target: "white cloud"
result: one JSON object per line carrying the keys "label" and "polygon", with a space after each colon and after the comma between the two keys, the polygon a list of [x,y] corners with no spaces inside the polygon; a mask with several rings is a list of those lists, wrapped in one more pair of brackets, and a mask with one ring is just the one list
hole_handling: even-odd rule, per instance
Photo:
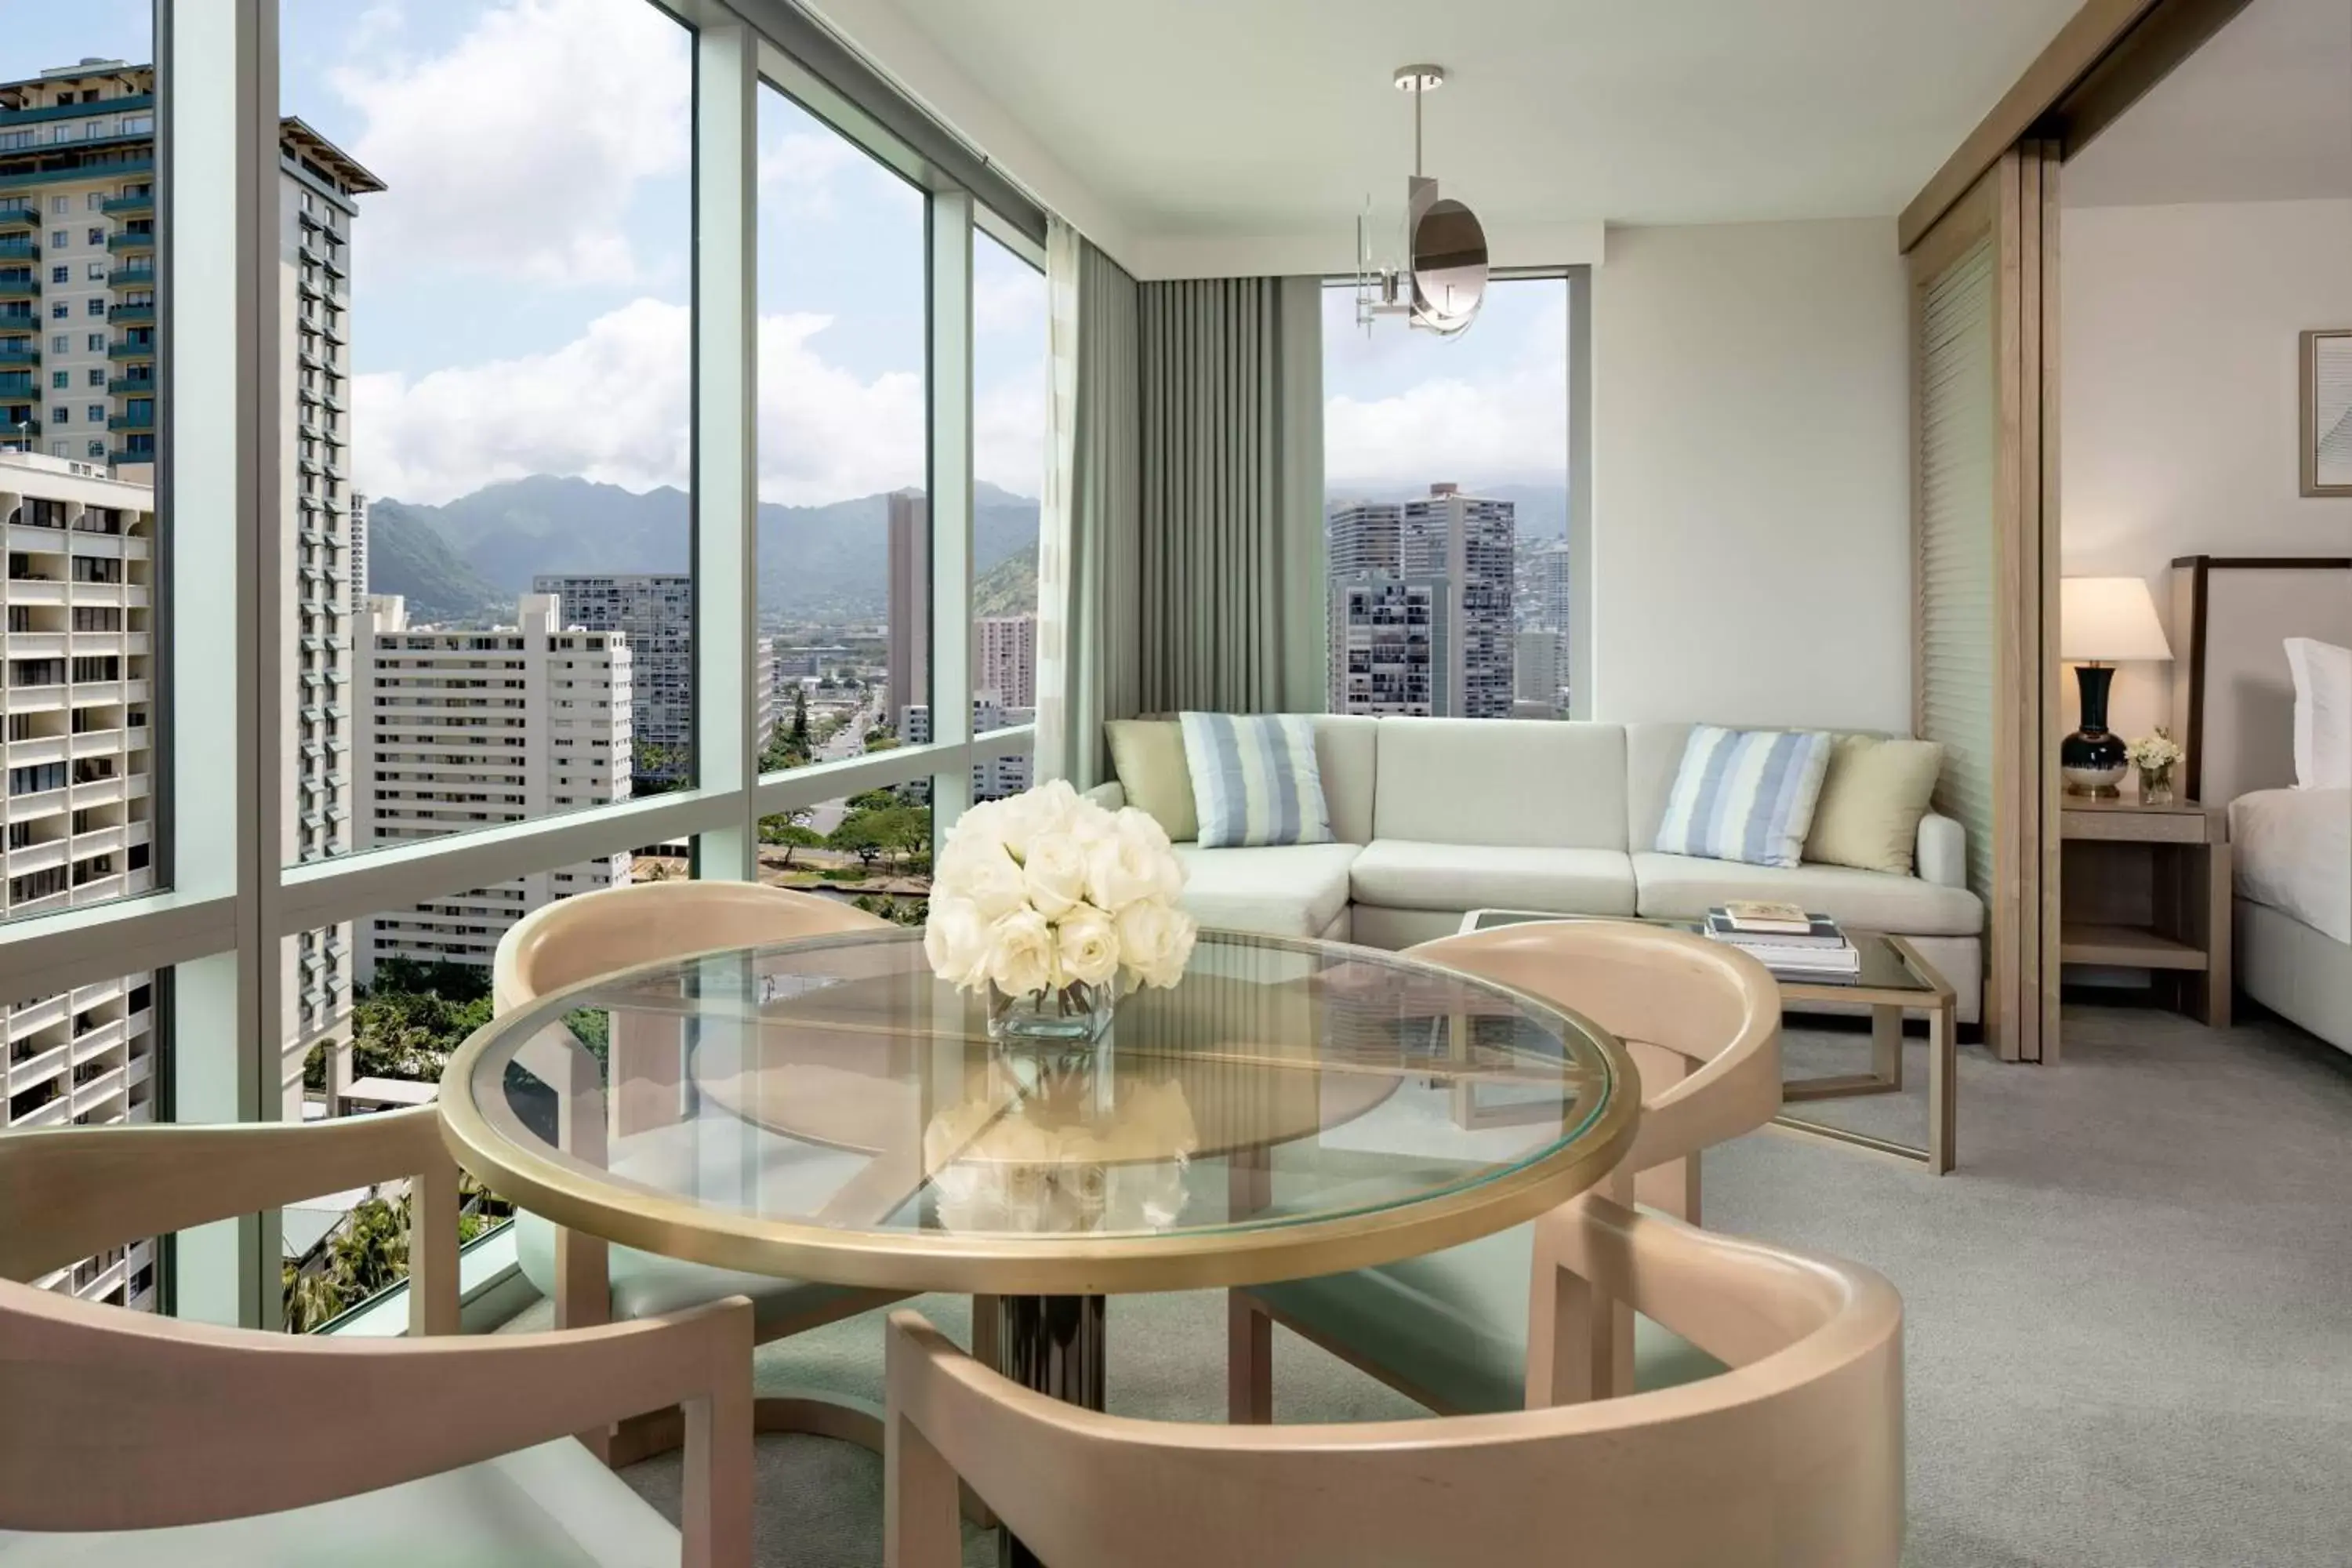
{"label": "white cloud", "polygon": [[976,478],[1026,498],[1041,496],[1046,455],[1045,373],[1042,354],[1034,374],[1004,380],[978,395],[974,413],[974,471]]}
{"label": "white cloud", "polygon": [[332,85],[365,123],[352,151],[390,187],[366,202],[370,262],[392,272],[422,263],[501,274],[541,283],[627,283],[646,277],[644,261],[629,230],[629,200],[640,181],[684,173],[689,165],[691,77],[686,33],[645,0],[513,0],[488,8],[446,53],[350,65],[331,72]]}
{"label": "white cloud", "polygon": [[757,174],[764,216],[781,214],[792,216],[831,219],[836,216],[835,185],[837,176],[866,161],[865,154],[842,137],[828,132],[794,132],[784,134],[759,150]]}
{"label": "white cloud", "polygon": [[[1325,407],[1325,469],[1332,486],[1413,487],[1442,479],[1474,484],[1560,479],[1568,463],[1565,302],[1542,311],[1516,355],[1490,374],[1433,375],[1391,395],[1376,397],[1329,395]],[[1376,329],[1402,338],[1407,329],[1388,321]],[[1381,345],[1408,353],[1413,344]]]}
{"label": "white cloud", "polygon": [[[358,488],[369,493],[420,502],[442,502],[495,481],[536,473],[576,475],[635,489],[688,483],[688,310],[645,298],[595,320],[583,336],[550,353],[433,372],[413,380],[394,373],[356,378],[354,418]],[[760,333],[759,485],[762,499],[806,505],[869,494],[925,480],[926,417],[921,374],[894,371],[866,379],[824,361],[820,349],[829,317],[786,313],[761,318]],[[1020,438],[1029,415],[1015,405],[993,414],[984,402],[983,453]],[[1018,489],[1035,490],[1034,462]],[[1003,472],[1020,471],[1009,458]]]}

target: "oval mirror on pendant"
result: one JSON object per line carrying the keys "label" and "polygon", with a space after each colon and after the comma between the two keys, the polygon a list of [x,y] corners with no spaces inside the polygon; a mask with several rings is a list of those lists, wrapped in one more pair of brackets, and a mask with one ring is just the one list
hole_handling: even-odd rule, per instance
{"label": "oval mirror on pendant", "polygon": [[1482,226],[1472,210],[1459,201],[1443,197],[1428,205],[1412,230],[1411,246],[1412,317],[1415,324],[1448,336],[1465,330],[1478,312],[1489,275],[1488,251]]}

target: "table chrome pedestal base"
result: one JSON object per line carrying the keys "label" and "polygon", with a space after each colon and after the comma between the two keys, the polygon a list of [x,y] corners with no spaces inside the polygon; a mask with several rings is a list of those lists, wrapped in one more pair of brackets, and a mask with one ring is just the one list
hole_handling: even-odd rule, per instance
{"label": "table chrome pedestal base", "polygon": [[[999,1370],[1020,1385],[1087,1409],[1104,1410],[1107,1301],[1103,1296],[1003,1296],[997,1298]],[[1040,1561],[1006,1527],[1000,1535],[999,1568],[1036,1568]]]}

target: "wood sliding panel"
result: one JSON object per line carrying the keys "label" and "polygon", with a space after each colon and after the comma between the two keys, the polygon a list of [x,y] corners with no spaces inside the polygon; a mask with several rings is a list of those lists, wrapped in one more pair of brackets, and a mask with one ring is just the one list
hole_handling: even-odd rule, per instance
{"label": "wood sliding panel", "polygon": [[1948,748],[1937,807],[1968,829],[1970,885],[1987,905],[1985,1024],[1987,1039],[2005,1060],[2038,1060],[2055,1037],[2055,805],[2045,731],[2055,705],[2055,669],[2045,656],[2045,628],[2054,626],[2054,457],[2047,320],[2055,300],[2042,239],[2054,208],[2054,163],[2039,144],[2010,152],[1912,250],[1914,383],[1915,719],[1917,733]]}

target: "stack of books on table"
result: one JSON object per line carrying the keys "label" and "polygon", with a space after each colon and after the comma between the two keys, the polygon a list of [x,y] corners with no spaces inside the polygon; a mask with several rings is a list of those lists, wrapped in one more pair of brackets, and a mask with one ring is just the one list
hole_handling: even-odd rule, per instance
{"label": "stack of books on table", "polygon": [[1833,981],[1858,977],[1861,955],[1833,920],[1790,904],[1753,901],[1736,901],[1710,909],[1706,922],[1706,935],[1748,951],[1778,976]]}

